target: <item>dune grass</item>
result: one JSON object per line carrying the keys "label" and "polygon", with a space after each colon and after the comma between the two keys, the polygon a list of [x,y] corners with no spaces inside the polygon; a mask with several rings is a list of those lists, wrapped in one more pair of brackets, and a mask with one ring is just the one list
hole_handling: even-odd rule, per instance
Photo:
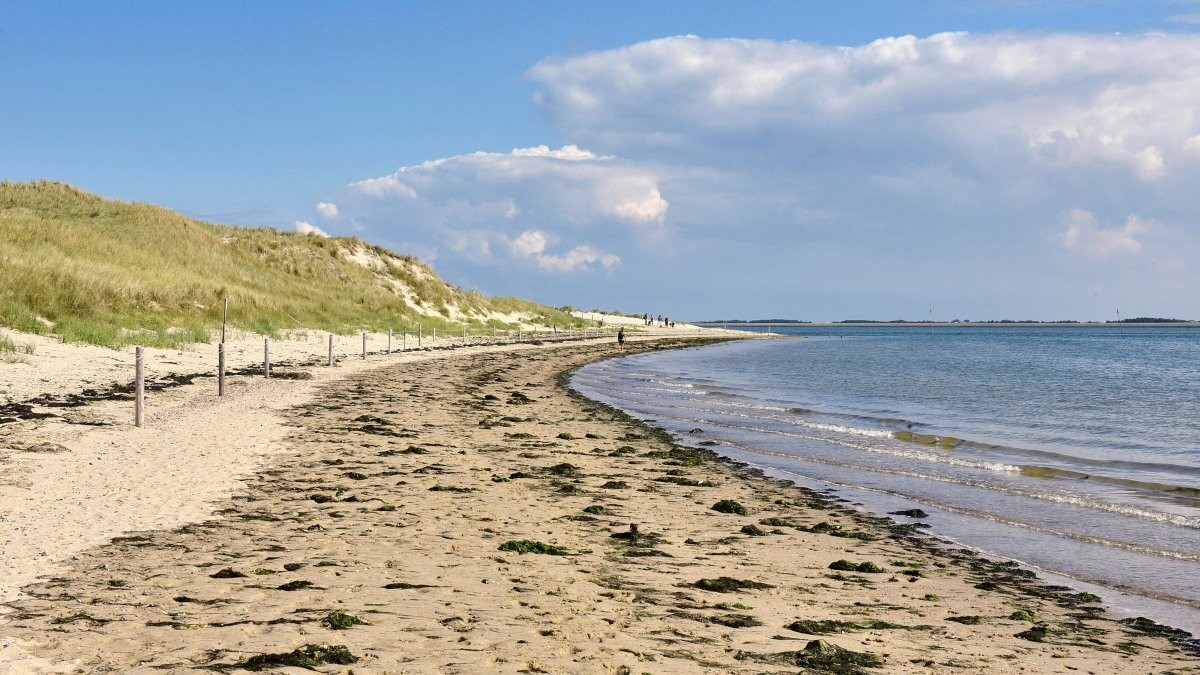
{"label": "dune grass", "polygon": [[62,183],[45,181],[32,183],[0,182],[0,325],[27,332],[60,335],[64,341],[90,343],[115,347],[132,343],[161,346],[208,341],[220,327],[223,299],[229,298],[229,326],[269,335],[300,328],[346,333],[361,330],[412,330],[416,325],[458,332],[465,322],[476,327],[512,327],[494,315],[521,313],[524,321],[549,326],[581,326],[584,322],[558,310],[515,298],[491,298],[448,285],[431,268],[412,257],[397,254],[354,238],[326,238],[263,228],[242,228],[207,224],[157,206],[104,199]]}

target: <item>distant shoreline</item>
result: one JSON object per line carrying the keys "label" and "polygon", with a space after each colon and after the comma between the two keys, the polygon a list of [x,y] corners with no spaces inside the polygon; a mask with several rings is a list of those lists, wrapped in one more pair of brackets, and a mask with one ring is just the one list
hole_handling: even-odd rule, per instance
{"label": "distant shoreline", "polygon": [[731,330],[743,327],[817,327],[821,328],[844,327],[895,327],[899,328],[960,327],[978,328],[995,327],[1075,327],[1098,328],[1154,327],[1169,327],[1192,328],[1200,327],[1200,321],[1145,322],[1141,323],[1071,322],[921,322],[914,321],[908,322],[850,322],[846,323],[808,322],[722,322],[692,321],[692,325],[709,328],[729,326]]}

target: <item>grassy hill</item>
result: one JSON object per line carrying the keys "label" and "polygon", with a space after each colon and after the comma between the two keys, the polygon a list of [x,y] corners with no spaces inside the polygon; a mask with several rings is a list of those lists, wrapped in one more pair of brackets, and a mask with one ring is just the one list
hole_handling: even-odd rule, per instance
{"label": "grassy hill", "polygon": [[0,182],[0,326],[36,333],[61,335],[64,340],[115,346],[127,344],[163,345],[207,341],[220,326],[223,300],[229,298],[229,325],[266,334],[299,327],[345,333],[360,330],[413,329],[419,321],[427,328],[460,329],[463,323],[508,328],[523,324],[570,326],[583,323],[563,312],[516,298],[486,297],[448,285],[425,263],[352,238],[327,238],[268,229],[220,226],[191,219],[157,206],[104,199],[62,183],[44,181],[32,183]]}

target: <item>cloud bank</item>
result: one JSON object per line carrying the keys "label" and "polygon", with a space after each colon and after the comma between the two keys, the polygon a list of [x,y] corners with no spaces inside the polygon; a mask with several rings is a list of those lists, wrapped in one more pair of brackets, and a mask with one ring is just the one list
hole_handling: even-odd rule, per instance
{"label": "cloud bank", "polygon": [[621,257],[605,249],[606,242],[651,241],[662,237],[669,204],[662,196],[654,172],[568,144],[555,150],[543,145],[503,153],[483,152],[428,161],[419,165],[403,167],[391,174],[352,183],[343,190],[339,201],[363,225],[419,238],[435,249],[442,260],[448,254],[480,264],[526,264],[535,269],[560,273],[612,269],[620,264]]}
{"label": "cloud bank", "polygon": [[[543,146],[438,159],[351,184],[338,195],[338,204],[372,231],[434,248],[443,261],[522,264],[533,275],[625,270],[600,299],[619,307],[652,289],[679,304],[672,314],[742,315],[756,311],[813,318],[926,316],[931,305],[952,316],[1095,317],[1117,302],[1150,314],[1200,316],[1177,291],[1200,283],[1189,257],[1200,252],[1195,187],[1200,177],[1200,38],[1193,34],[1104,35],[943,33],[926,37],[898,36],[850,47],[781,41],[671,37],[604,51],[546,59],[527,73],[539,88],[532,102],[568,143],[556,150]],[[712,269],[733,270],[714,281]]]}

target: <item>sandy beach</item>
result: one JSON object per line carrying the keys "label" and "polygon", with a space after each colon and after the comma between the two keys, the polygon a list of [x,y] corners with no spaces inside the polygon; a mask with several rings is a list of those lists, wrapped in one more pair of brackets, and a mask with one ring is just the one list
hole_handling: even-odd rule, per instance
{"label": "sandy beach", "polygon": [[[367,673],[441,672],[664,673],[689,672],[939,673],[986,669],[998,673],[1200,673],[1200,661],[1163,636],[1108,619],[1092,596],[1044,584],[1014,565],[939,545],[913,525],[863,513],[846,504],[734,465],[705,447],[687,447],[617,412],[569,393],[564,372],[618,352],[611,339],[496,346],[354,358],[356,342],[345,338],[338,368],[321,367],[322,336],[279,348],[280,372],[311,379],[233,377],[229,396],[217,400],[211,378],[154,392],[146,429],[134,429],[128,400],[101,400],[0,427],[0,542],[0,597],[0,673],[292,672]],[[73,368],[6,364],[11,402],[129,379],[116,353],[98,349],[115,360],[107,371],[93,353]],[[708,337],[666,331],[633,338],[625,353],[700,344]],[[183,372],[200,372],[186,350],[152,354]],[[246,337],[237,366],[249,370],[261,355],[261,343]]]}

